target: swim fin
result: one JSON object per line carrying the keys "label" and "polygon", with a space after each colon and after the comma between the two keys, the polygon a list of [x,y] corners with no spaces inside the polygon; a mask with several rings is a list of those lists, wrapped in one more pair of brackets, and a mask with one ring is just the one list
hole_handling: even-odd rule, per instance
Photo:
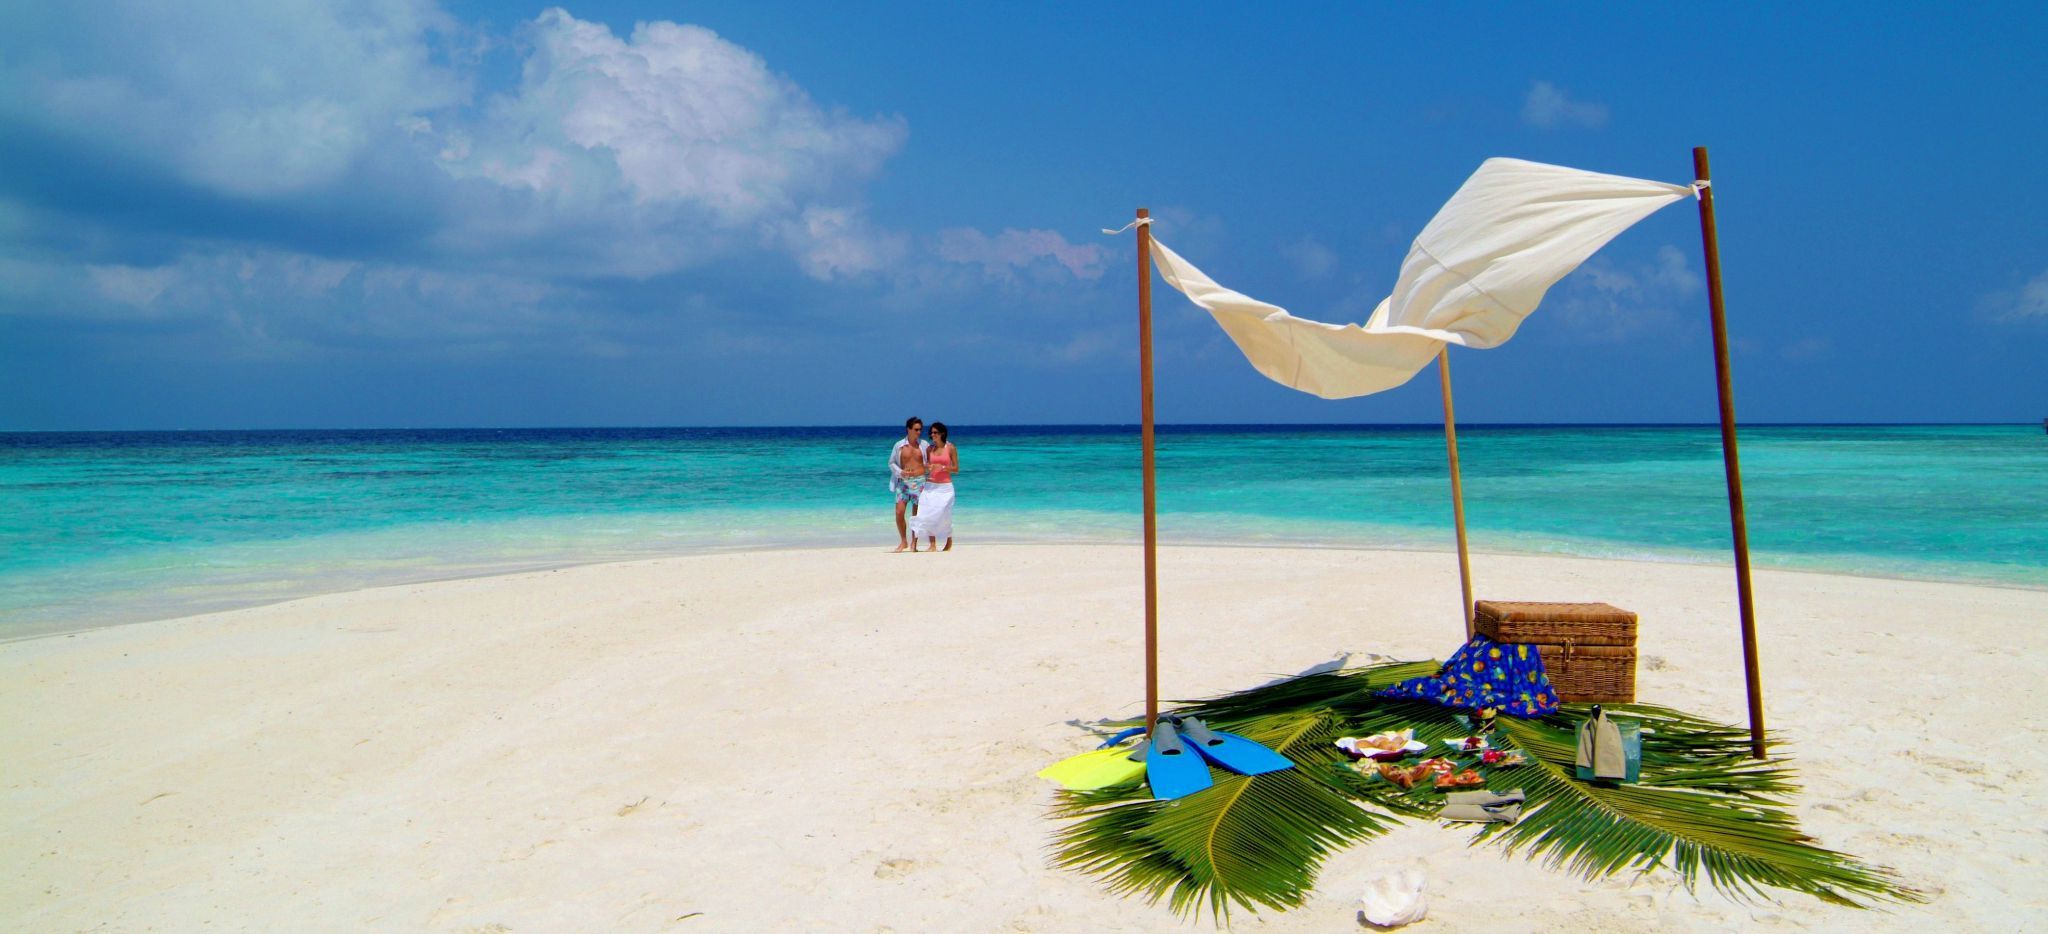
{"label": "swim fin", "polygon": [[1262,745],[1236,734],[1212,731],[1196,717],[1183,717],[1179,719],[1180,729],[1189,746],[1217,765],[1243,775],[1257,775],[1292,768],[1294,764],[1282,755]]}
{"label": "swim fin", "polygon": [[1208,767],[1201,756],[1192,752],[1180,739],[1171,720],[1161,716],[1155,723],[1145,755],[1145,768],[1148,781],[1155,799],[1174,799],[1206,789],[1212,785]]}
{"label": "swim fin", "polygon": [[1082,753],[1053,764],[1037,773],[1039,777],[1054,781],[1068,790],[1082,791],[1099,789],[1136,780],[1146,769],[1145,762],[1132,758],[1142,754],[1130,747],[1111,747]]}

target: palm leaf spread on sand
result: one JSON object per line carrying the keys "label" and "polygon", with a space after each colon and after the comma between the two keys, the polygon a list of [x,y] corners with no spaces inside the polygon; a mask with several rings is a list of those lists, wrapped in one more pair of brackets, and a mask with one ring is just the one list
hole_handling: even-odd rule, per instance
{"label": "palm leaf spread on sand", "polygon": [[[1309,675],[1188,706],[1182,710],[1284,753],[1297,768],[1249,778],[1218,771],[1214,787],[1175,801],[1152,801],[1141,780],[1091,792],[1061,792],[1053,816],[1074,821],[1057,832],[1053,846],[1056,864],[1102,876],[1113,892],[1167,900],[1174,912],[1227,918],[1232,907],[1287,909],[1305,902],[1324,857],[1337,848],[1382,834],[1402,818],[1432,819],[1444,799],[1427,781],[1409,791],[1352,770],[1332,741],[1341,735],[1414,728],[1417,739],[1432,744],[1466,732],[1457,712],[1431,704],[1376,696],[1375,692],[1407,678],[1435,673],[1436,663],[1420,661]],[[1713,888],[1738,898],[1783,888],[1856,908],[1878,901],[1918,901],[1924,897],[1887,871],[1813,844],[1784,805],[1796,789],[1785,759],[1748,760],[1748,734],[1737,729],[1653,705],[1608,705],[1608,711],[1642,721],[1642,780],[1628,785],[1580,780],[1574,775],[1575,730],[1588,708],[1568,704],[1558,715],[1531,721],[1502,717],[1492,742],[1521,751],[1529,762],[1509,769],[1479,767],[1493,789],[1521,788],[1527,798],[1517,823],[1482,825],[1472,842],[1495,843],[1590,880],[1666,866],[1691,889],[1703,874]]]}
{"label": "palm leaf spread on sand", "polygon": [[1154,901],[1166,895],[1177,912],[1197,911],[1205,903],[1215,915],[1227,915],[1230,906],[1286,908],[1299,905],[1312,887],[1317,867],[1331,849],[1386,832],[1395,819],[1357,806],[1331,766],[1342,755],[1333,745],[1339,720],[1326,711],[1285,714],[1232,723],[1235,729],[1297,762],[1296,768],[1254,777],[1227,775],[1203,792],[1172,802],[1150,800],[1139,780],[1097,792],[1069,794],[1057,813],[1081,819],[1060,832],[1057,861],[1062,865],[1104,875],[1114,891],[1144,895]]}

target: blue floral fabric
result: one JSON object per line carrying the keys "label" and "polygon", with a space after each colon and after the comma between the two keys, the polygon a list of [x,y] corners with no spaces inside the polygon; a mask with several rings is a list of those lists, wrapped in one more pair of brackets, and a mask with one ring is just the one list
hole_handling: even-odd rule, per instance
{"label": "blue floral fabric", "polygon": [[1458,709],[1496,708],[1509,715],[1525,718],[1547,715],[1559,709],[1559,698],[1548,679],[1539,653],[1526,644],[1500,644],[1477,634],[1446,661],[1437,675],[1412,679],[1380,691],[1379,695],[1427,701]]}

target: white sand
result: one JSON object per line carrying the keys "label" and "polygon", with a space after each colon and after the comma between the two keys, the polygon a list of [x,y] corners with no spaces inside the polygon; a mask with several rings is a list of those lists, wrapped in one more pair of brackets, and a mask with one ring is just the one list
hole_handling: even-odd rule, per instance
{"label": "white sand", "polygon": [[[1161,930],[1185,927],[1164,908],[1106,894],[1095,880],[1047,866],[1051,788],[1032,773],[1087,742],[1071,721],[1137,713],[1141,705],[1139,553],[1135,547],[967,546],[941,556],[841,550],[703,556],[383,589],[0,645],[0,928],[29,931],[93,929],[446,930]],[[2048,592],[1765,572],[1756,575],[1769,713],[1803,768],[1802,820],[1822,843],[1895,868],[1935,897],[1929,906],[1857,913],[1794,894],[1753,906],[1678,891],[1669,875],[1592,884],[1464,842],[1469,832],[1418,824],[1334,856],[1310,905],[1285,914],[1236,915],[1238,929],[1345,930],[1364,880],[1412,864],[1428,873],[1433,929],[1722,930],[1734,925],[2011,930],[2048,925],[2048,825],[2032,810],[2047,759],[2038,709]],[[1170,698],[1237,690],[1353,652],[1435,658],[1458,645],[1456,566],[1451,555],[1324,550],[1174,548],[1162,552],[1163,689]],[[1739,723],[1744,705],[1731,571],[1710,567],[1482,555],[1475,564],[1482,598],[1606,600],[1642,613],[1641,697]]]}

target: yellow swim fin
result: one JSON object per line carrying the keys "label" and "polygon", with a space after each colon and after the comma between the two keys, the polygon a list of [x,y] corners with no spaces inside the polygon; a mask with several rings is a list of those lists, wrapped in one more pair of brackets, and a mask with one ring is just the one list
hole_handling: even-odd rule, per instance
{"label": "yellow swim fin", "polygon": [[1130,757],[1135,751],[1133,747],[1119,746],[1082,753],[1054,763],[1037,773],[1040,777],[1054,781],[1069,790],[1081,791],[1098,789],[1133,781],[1145,773],[1145,764],[1141,761],[1133,761]]}

